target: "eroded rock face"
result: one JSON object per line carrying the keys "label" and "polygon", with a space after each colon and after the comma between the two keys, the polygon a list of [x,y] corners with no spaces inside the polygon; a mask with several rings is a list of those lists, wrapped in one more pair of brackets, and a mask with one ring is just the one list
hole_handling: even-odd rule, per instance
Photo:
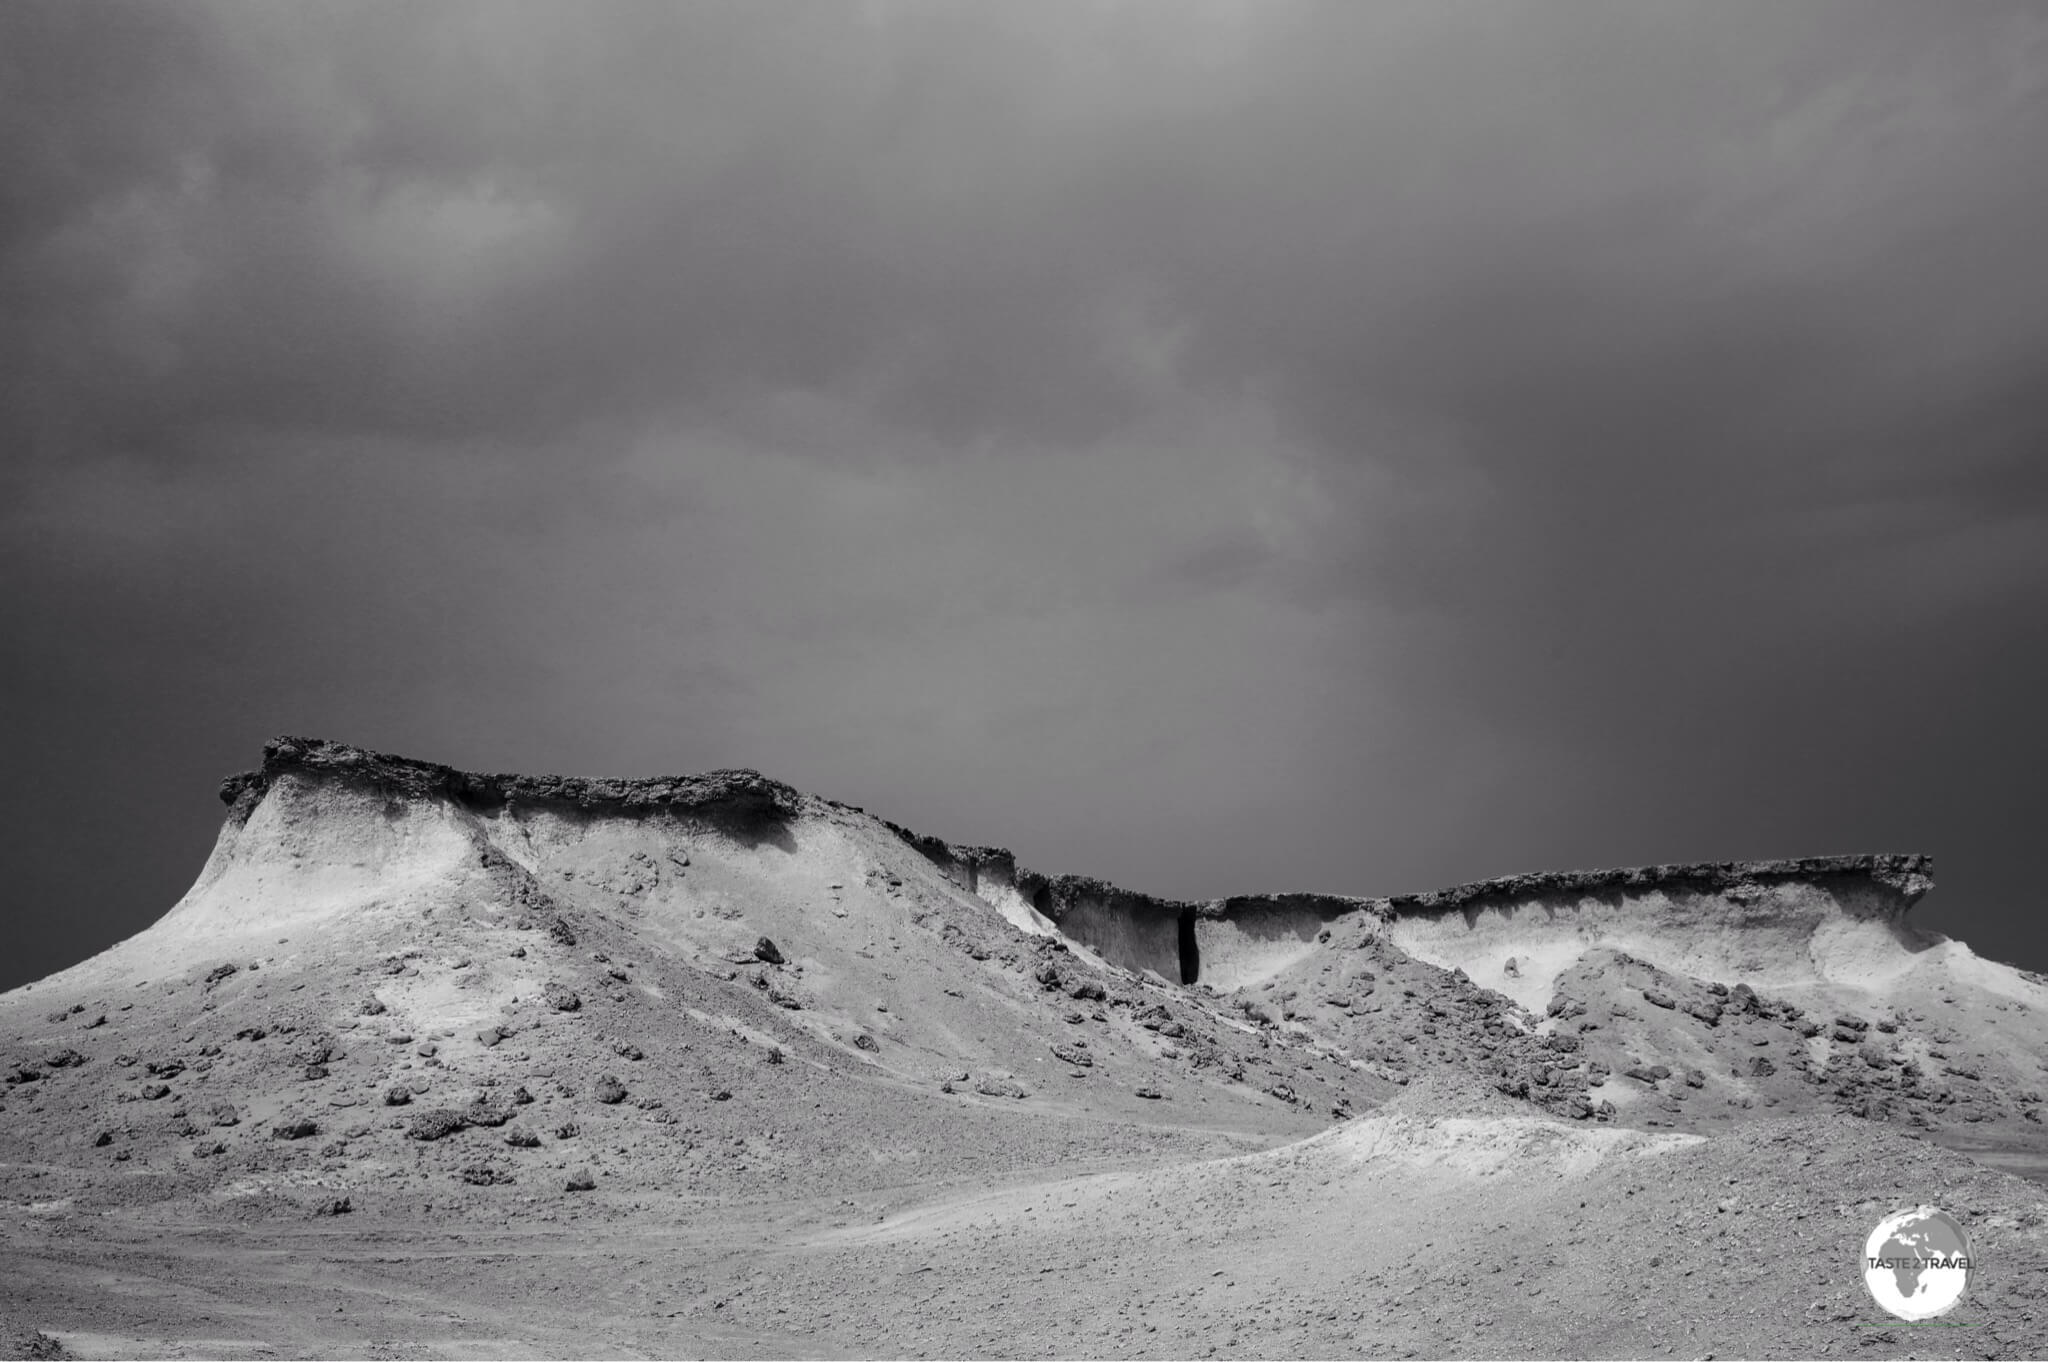
{"label": "eroded rock face", "polygon": [[[996,904],[1021,904],[1038,922],[1116,966],[1186,985],[1200,983],[1224,990],[1257,986],[1305,960],[1339,932],[1354,941],[1393,924],[1410,924],[1591,902],[1640,903],[1657,913],[1695,905],[1701,914],[1752,924],[1809,914],[1813,897],[1827,898],[1848,912],[1896,924],[1932,885],[1930,857],[1917,854],[1875,854],[1732,862],[1704,862],[1506,876],[1424,893],[1371,897],[1318,894],[1269,894],[1186,901],[1155,897],[1083,875],[1046,875],[1021,867],[1005,848],[956,845],[891,824],[890,829],[934,865],[951,882]],[[1514,992],[1527,1003],[1548,978],[1540,963],[1508,949],[1498,952],[1497,977],[1522,984]],[[1730,997],[1725,984],[1719,996],[1693,1005],[1695,1016],[1711,1025]]]}

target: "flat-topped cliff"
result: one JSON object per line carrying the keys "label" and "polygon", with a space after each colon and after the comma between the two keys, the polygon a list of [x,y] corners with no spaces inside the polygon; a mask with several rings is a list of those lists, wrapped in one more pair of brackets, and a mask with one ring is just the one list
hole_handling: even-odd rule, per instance
{"label": "flat-topped cliff", "polygon": [[[1277,892],[1172,900],[1084,875],[1034,871],[1003,847],[949,843],[743,769],[633,780],[479,773],[316,739],[277,738],[256,770],[223,783],[229,814],[193,888],[154,925],[93,959],[1,998],[17,1082],[0,1124],[37,1153],[44,1092],[136,1148],[159,1140],[193,1177],[235,1167],[236,1137],[200,1126],[193,1101],[155,1108],[202,1074],[209,1102],[265,1124],[455,1088],[468,1105],[518,1087],[549,1102],[535,1075],[638,1067],[610,1074],[662,1110],[720,1092],[794,1095],[787,1069],[853,1081],[822,1089],[915,1144],[917,1124],[991,1103],[1159,1129],[1310,1131],[1368,1110],[1415,1077],[1451,1073],[1566,1120],[1707,1130],[1757,1114],[1832,1110],[1941,1130],[2033,1131],[2043,1113],[2048,986],[1907,920],[1932,880],[1927,856],[1882,854],[1527,874],[1415,894]],[[270,1058],[242,1033],[309,1034],[318,1040]],[[870,1168],[820,1130],[818,1143],[789,1154]],[[562,1094],[561,1128],[614,1119]],[[281,1145],[247,1147],[247,1168],[277,1162]],[[351,1140],[380,1140],[379,1125],[350,1117]]]}

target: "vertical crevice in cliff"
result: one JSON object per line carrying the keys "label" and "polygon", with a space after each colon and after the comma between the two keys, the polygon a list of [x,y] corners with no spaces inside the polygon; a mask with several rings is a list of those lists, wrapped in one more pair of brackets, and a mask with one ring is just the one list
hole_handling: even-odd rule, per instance
{"label": "vertical crevice in cliff", "polygon": [[1182,907],[1179,917],[1178,931],[1180,970],[1180,984],[1192,985],[1199,981],[1200,969],[1199,947],[1196,932],[1196,914],[1193,905]]}

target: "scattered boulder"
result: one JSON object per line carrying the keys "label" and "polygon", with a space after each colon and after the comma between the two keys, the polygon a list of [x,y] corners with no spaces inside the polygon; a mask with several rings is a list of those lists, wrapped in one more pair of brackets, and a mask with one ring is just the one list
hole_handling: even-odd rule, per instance
{"label": "scattered boulder", "polygon": [[466,1184],[480,1186],[511,1184],[514,1180],[512,1175],[487,1164],[468,1165],[460,1170],[459,1177]]}
{"label": "scattered boulder", "polygon": [[853,1043],[856,1048],[869,1052],[878,1052],[880,1047],[878,1043],[872,1035],[863,1032],[855,1037]]}
{"label": "scattered boulder", "polygon": [[38,1329],[11,1335],[5,1339],[9,1356],[31,1359],[41,1362],[53,1359],[67,1359],[75,1356],[59,1338]]}
{"label": "scattered boulder", "polygon": [[103,1130],[98,1133],[93,1142],[94,1147],[99,1148],[107,1147],[113,1143],[114,1135],[111,1130]]}
{"label": "scattered boulder", "polygon": [[168,1095],[171,1090],[166,1084],[158,1083],[144,1084],[139,1094],[146,1100],[158,1100]]}
{"label": "scattered boulder", "polygon": [[465,1129],[468,1123],[462,1114],[449,1108],[440,1107],[419,1111],[409,1121],[407,1127],[407,1138],[424,1142],[433,1142],[456,1134]]}
{"label": "scattered boulder", "polygon": [[565,1192],[581,1192],[594,1190],[596,1185],[595,1180],[589,1169],[585,1168],[571,1173],[565,1181]]}
{"label": "scattered boulder", "polygon": [[292,1141],[313,1137],[319,1133],[319,1126],[313,1119],[304,1117],[288,1117],[272,1127],[271,1134],[272,1138],[281,1140]]}
{"label": "scattered boulder", "polygon": [[239,1115],[233,1104],[221,1103],[211,1107],[210,1113],[212,1124],[217,1127],[231,1127],[239,1124]]}
{"label": "scattered boulder", "polygon": [[1642,989],[1641,993],[1645,1001],[1656,1007],[1666,1010],[1672,1010],[1676,1008],[1676,1001],[1666,994],[1660,991],[1652,989]]}
{"label": "scattered boulder", "polygon": [[1026,1091],[1018,1084],[1010,1080],[991,1077],[980,1080],[975,1086],[975,1091],[982,1096],[1022,1099],[1026,1096]]}
{"label": "scattered boulder", "polygon": [[505,1125],[511,1119],[513,1112],[506,1106],[502,1106],[486,1097],[478,1097],[461,1113],[466,1125],[493,1128]]}
{"label": "scattered boulder", "polygon": [[502,1026],[493,1025],[476,1031],[476,1038],[478,1042],[487,1048],[493,1048],[506,1038],[507,1034]]}
{"label": "scattered boulder", "polygon": [[572,990],[558,981],[550,980],[543,986],[542,995],[545,1002],[554,1010],[567,1013],[578,1011],[582,1005],[580,997]]}
{"label": "scattered boulder", "polygon": [[1764,1056],[1753,1056],[1749,1062],[1748,1069],[1750,1077],[1768,1077],[1774,1074],[1776,1067],[1772,1060]]}
{"label": "scattered boulder", "polygon": [[778,966],[785,963],[784,957],[774,942],[766,936],[761,936],[754,947],[754,958],[768,964]]}
{"label": "scattered boulder", "polygon": [[1138,1098],[1149,1100],[1159,1100],[1163,1099],[1163,1093],[1156,1088],[1148,1086],[1136,1088],[1135,1093]]}
{"label": "scattered boulder", "polygon": [[204,978],[204,984],[207,988],[211,988],[226,979],[238,972],[238,966],[232,963],[222,963],[209,971]]}
{"label": "scattered boulder", "polygon": [[413,1095],[409,1087],[403,1084],[396,1084],[386,1089],[382,1098],[384,1105],[391,1106],[400,1106],[409,1105],[413,1099]]}
{"label": "scattered boulder", "polygon": [[1069,1045],[1056,1044],[1051,1047],[1052,1053],[1063,1062],[1077,1068],[1092,1068],[1095,1062],[1092,1056],[1087,1049],[1084,1041]]}
{"label": "scattered boulder", "polygon": [[1164,1005],[1155,1005],[1133,1015],[1133,1020],[1148,1030],[1161,1031],[1176,1020]]}
{"label": "scattered boulder", "polygon": [[87,1062],[87,1056],[74,1049],[66,1048],[47,1056],[44,1062],[49,1069],[55,1070],[81,1066]]}
{"label": "scattered boulder", "polygon": [[574,1122],[564,1122],[556,1127],[553,1132],[557,1140],[566,1140],[575,1138],[580,1135],[580,1127]]}
{"label": "scattered boulder", "polygon": [[348,1196],[327,1199],[316,1206],[313,1213],[317,1217],[328,1217],[349,1214],[353,1212],[352,1199]]}
{"label": "scattered boulder", "polygon": [[613,1075],[605,1074],[598,1079],[594,1091],[594,1096],[598,1102],[609,1105],[616,1105],[625,1099],[627,1091],[623,1084]]}
{"label": "scattered boulder", "polygon": [[511,1100],[514,1105],[530,1105],[536,1100],[533,1096],[523,1085],[515,1088],[511,1096]]}
{"label": "scattered boulder", "polygon": [[509,1146],[517,1148],[530,1148],[539,1146],[540,1140],[539,1135],[524,1129],[516,1128],[507,1132],[503,1141]]}
{"label": "scattered boulder", "polygon": [[616,1055],[631,1062],[639,1062],[645,1058],[644,1052],[637,1046],[629,1043],[620,1043],[613,1046],[613,1050]]}

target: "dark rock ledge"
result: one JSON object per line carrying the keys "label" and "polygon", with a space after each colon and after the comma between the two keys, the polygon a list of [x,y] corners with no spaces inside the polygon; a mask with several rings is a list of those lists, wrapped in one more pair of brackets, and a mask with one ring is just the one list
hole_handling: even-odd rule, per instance
{"label": "dark rock ledge", "polygon": [[1789,882],[1842,884],[1861,880],[1896,895],[1896,908],[1903,912],[1933,887],[1931,855],[1912,853],[1873,853],[1746,861],[1706,862],[1528,873],[1494,878],[1433,891],[1390,896],[1363,897],[1321,893],[1253,894],[1187,902],[1144,894],[1086,876],[1042,874],[1020,866],[1006,848],[953,844],[888,822],[897,835],[970,892],[992,869],[1009,879],[1018,891],[1057,920],[1069,904],[1087,899],[1163,915],[1188,910],[1203,918],[1226,918],[1261,909],[1306,910],[1332,916],[1361,911],[1380,916],[1450,912],[1542,897],[1669,890],[1736,897]]}
{"label": "dark rock ledge", "polygon": [[1922,854],[1880,853],[1749,861],[1651,865],[1639,867],[1535,873],[1501,877],[1440,890],[1375,900],[1393,913],[1444,911],[1553,895],[1576,895],[1670,889],[1717,894],[1784,883],[1861,879],[1896,893],[1908,906],[1932,888],[1932,857]]}
{"label": "dark rock ledge", "polygon": [[442,798],[467,808],[490,809],[513,803],[566,805],[589,811],[650,812],[661,810],[726,813],[754,821],[774,821],[792,816],[803,807],[803,796],[793,788],[750,770],[719,770],[696,775],[637,779],[597,779],[543,775],[493,774],[463,771],[446,765],[390,755],[316,738],[279,737],[265,745],[261,768],[224,779],[218,792],[234,818],[244,819],[279,776],[297,774],[343,778],[409,801]]}

